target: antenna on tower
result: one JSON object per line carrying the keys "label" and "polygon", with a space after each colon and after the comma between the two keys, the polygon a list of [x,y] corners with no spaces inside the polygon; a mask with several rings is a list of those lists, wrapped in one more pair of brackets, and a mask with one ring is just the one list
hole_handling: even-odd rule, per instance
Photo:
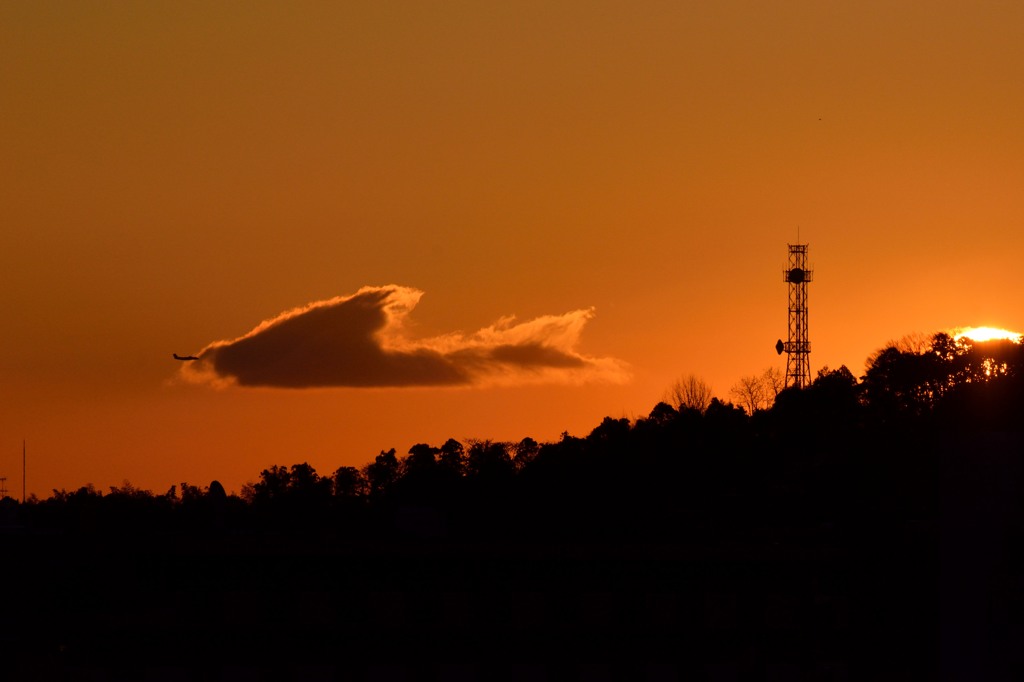
{"label": "antenna on tower", "polygon": [[808,333],[807,285],[813,278],[813,271],[807,267],[807,244],[788,244],[789,257],[788,266],[784,272],[784,280],[788,285],[788,340],[784,343],[780,338],[775,347],[778,354],[787,353],[787,365],[785,382],[786,387],[804,388],[810,384],[810,372],[809,355],[811,348]]}

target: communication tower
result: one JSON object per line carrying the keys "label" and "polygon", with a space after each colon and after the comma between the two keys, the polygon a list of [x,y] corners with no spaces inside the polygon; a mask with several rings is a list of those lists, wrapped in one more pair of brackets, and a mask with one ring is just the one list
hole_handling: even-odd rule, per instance
{"label": "communication tower", "polygon": [[813,279],[813,272],[807,265],[807,244],[788,244],[789,255],[788,266],[784,272],[784,280],[788,286],[788,339],[785,343],[780,339],[776,345],[777,354],[787,353],[787,365],[785,383],[786,387],[804,388],[810,384],[810,369],[809,356],[811,346],[808,335],[807,285]]}

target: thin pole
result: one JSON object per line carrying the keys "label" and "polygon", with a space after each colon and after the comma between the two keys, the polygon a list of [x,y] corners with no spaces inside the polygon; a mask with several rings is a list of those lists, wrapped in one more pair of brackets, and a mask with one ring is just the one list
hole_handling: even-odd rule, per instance
{"label": "thin pole", "polygon": [[25,504],[26,498],[25,492],[26,490],[25,482],[26,480],[26,442],[23,438],[23,485],[22,504]]}

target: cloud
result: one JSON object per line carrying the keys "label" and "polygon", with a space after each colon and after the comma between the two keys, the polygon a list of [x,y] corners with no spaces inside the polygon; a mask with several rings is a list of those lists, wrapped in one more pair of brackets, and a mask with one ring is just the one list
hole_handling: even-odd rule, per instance
{"label": "cloud", "polygon": [[587,357],[574,350],[585,325],[593,316],[592,309],[542,317],[520,323],[510,316],[470,335],[459,332],[415,341],[406,337],[403,323],[424,292],[412,288],[391,285],[380,287],[364,287],[355,294],[316,302],[283,313],[234,340],[213,342],[196,354],[200,359],[184,364],[180,371],[186,380],[221,385],[294,388],[335,387],[387,387],[512,385],[530,383],[579,383],[593,381],[620,382],[629,376],[624,363],[615,359]]}

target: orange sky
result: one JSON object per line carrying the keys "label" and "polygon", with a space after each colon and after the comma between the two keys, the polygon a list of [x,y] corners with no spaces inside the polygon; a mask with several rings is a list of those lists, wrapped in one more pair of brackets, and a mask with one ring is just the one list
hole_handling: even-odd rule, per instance
{"label": "orange sky", "polygon": [[[786,331],[785,248],[800,230],[816,272],[809,294],[813,369],[844,364],[860,375],[865,357],[892,337],[971,324],[1024,330],[1024,220],[1024,4],[1008,2],[711,3],[567,1],[270,3],[50,3],[34,1],[0,4],[0,283],[5,322],[0,349],[0,474],[20,494],[21,441],[29,443],[29,492],[130,482],[160,492],[181,481],[204,485],[218,478],[232,491],[270,465],[309,461],[322,473],[371,460],[380,449],[455,438],[554,440],[562,430],[583,436],[605,416],[646,415],[675,377],[693,372],[707,379],[723,397],[740,376],[783,364],[772,345]],[[217,388],[174,380],[180,367],[171,357],[244,335],[262,321],[304,304],[391,283],[425,292],[404,325],[409,340],[472,334],[511,314],[520,322],[594,308],[572,353],[628,365],[629,381],[578,383],[565,376],[527,385],[393,388]]]}

